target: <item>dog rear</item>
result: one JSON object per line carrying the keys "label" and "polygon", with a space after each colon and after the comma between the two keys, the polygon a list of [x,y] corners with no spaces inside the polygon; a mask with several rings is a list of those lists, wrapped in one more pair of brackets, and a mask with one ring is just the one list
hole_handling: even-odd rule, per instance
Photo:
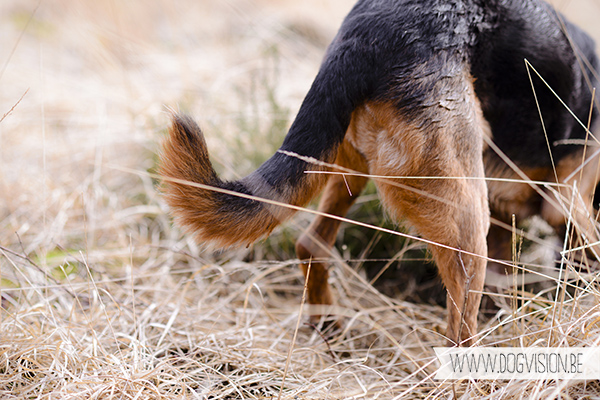
{"label": "dog rear", "polygon": [[343,140],[353,111],[372,91],[377,66],[364,62],[358,66],[354,64],[361,49],[344,42],[330,51],[279,151],[254,172],[241,180],[232,182],[222,181],[212,167],[202,132],[195,122],[186,116],[174,115],[167,139],[163,143],[160,158],[160,174],[166,179],[165,196],[177,221],[201,243],[211,243],[219,247],[251,243],[267,235],[279,224],[293,214],[293,209],[269,205],[258,201],[187,184],[191,182],[258,197],[296,206],[305,205],[321,190],[327,178],[321,174],[307,174],[306,171],[317,171],[325,169],[317,163],[310,162],[311,159],[331,163],[335,161],[338,148]]}
{"label": "dog rear", "polygon": [[[519,104],[512,100],[523,95],[520,85],[515,96],[502,82],[527,74],[521,60],[505,63],[502,70],[483,68],[499,62],[511,46],[518,46],[516,54],[527,53],[540,62],[550,53],[553,81],[562,84],[562,92],[578,91],[573,98],[584,93],[581,74],[577,72],[567,37],[560,30],[549,7],[540,1],[514,2],[463,0],[388,1],[362,0],[352,9],[327,52],[319,72],[279,151],[248,177],[232,182],[221,181],[211,166],[202,133],[190,118],[175,115],[161,154],[161,168],[167,200],[177,221],[200,242],[212,242],[219,246],[247,244],[263,236],[292,214],[294,209],[260,202],[256,197],[298,206],[304,205],[325,187],[319,209],[325,213],[344,216],[366,183],[365,177],[332,175],[328,180],[322,175],[305,172],[329,170],[321,162],[389,178],[375,180],[387,213],[398,220],[407,219],[428,242],[448,293],[448,340],[469,346],[477,332],[477,316],[485,274],[489,220],[488,191],[485,181],[485,167],[486,141],[513,142],[514,138],[540,132],[510,131],[498,113],[510,113],[527,128],[535,127],[536,110],[517,113]],[[298,258],[313,261],[307,282],[309,304],[330,304],[334,301],[329,289],[326,259],[337,234],[340,221],[318,216],[297,243]],[[552,126],[552,135],[581,136],[561,114]],[[552,35],[533,45],[526,32],[551,29]],[[514,204],[508,198],[501,206],[510,209]],[[561,160],[574,153],[566,151],[560,154]],[[559,45],[562,52],[551,52]]]}

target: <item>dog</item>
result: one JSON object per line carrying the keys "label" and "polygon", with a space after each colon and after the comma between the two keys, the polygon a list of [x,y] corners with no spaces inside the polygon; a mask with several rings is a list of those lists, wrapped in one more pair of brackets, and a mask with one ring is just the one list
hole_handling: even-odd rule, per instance
{"label": "dog", "polygon": [[[200,242],[225,247],[251,243],[263,237],[322,191],[317,217],[296,243],[298,259],[311,262],[307,285],[309,304],[332,304],[326,260],[333,245],[342,217],[346,214],[371,175],[379,177],[374,180],[386,212],[397,221],[406,220],[426,240],[447,291],[448,327],[445,335],[452,345],[474,345],[488,254],[495,259],[510,260],[510,227],[512,214],[519,220],[538,214],[560,233],[567,229],[560,196],[571,200],[575,187],[583,201],[575,202],[573,222],[588,244],[598,241],[597,229],[590,221],[593,193],[598,182],[597,153],[581,144],[592,140],[588,128],[596,123],[592,89],[597,83],[595,72],[598,66],[593,39],[541,0],[359,0],[350,12],[326,52],[319,71],[279,151],[248,176],[236,181],[222,181],[213,169],[202,132],[190,117],[175,114],[160,154],[160,170],[165,198],[177,222]],[[535,182],[558,182],[555,192]],[[310,263],[301,263],[306,277]]]}

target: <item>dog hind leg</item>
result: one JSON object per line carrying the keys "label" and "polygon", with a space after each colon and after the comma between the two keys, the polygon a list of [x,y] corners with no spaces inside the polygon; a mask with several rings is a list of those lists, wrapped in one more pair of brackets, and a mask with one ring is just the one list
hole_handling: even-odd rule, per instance
{"label": "dog hind leg", "polygon": [[429,246],[447,291],[448,326],[446,336],[452,344],[471,345],[477,332],[477,318],[485,276],[487,248],[486,237],[489,226],[489,212],[480,146],[476,145],[481,139],[476,125],[464,120],[453,122],[457,125],[452,130],[472,142],[458,149],[451,143],[444,143],[444,138],[451,135],[447,128],[440,128],[436,134],[437,139],[428,141],[429,151],[434,155],[411,171],[390,170],[385,166],[376,175],[440,176],[440,179],[400,179],[394,182],[403,186],[379,182],[379,189],[388,210],[398,219],[404,217],[415,227],[422,237],[438,244]]}
{"label": "dog hind leg", "polygon": [[[453,99],[460,99],[451,107],[434,107],[420,119],[409,118],[391,102],[368,103],[355,113],[365,129],[372,131],[373,135],[349,135],[348,139],[369,159],[370,172],[374,175],[395,177],[376,180],[381,198],[389,213],[397,220],[406,219],[428,241],[438,243],[429,247],[448,292],[448,326],[446,335],[451,344],[471,345],[477,332],[477,318],[485,276],[487,248],[486,237],[489,226],[489,210],[482,155],[483,149],[482,136],[488,133],[489,127],[483,117],[468,75],[456,75],[451,82],[444,82],[444,90],[452,90]],[[427,179],[417,179],[420,175]]]}
{"label": "dog hind leg", "polygon": [[[300,265],[306,278],[309,262],[310,264],[310,273],[308,277],[307,286],[308,303],[316,305],[330,305],[334,302],[328,282],[328,261],[331,257],[331,249],[342,221],[321,216],[317,216],[296,243],[296,250],[298,258],[302,261]],[[331,175],[328,180],[320,201],[319,210],[324,213],[340,216],[344,216],[355,201],[367,182],[367,178],[349,175]],[[340,147],[336,161],[337,165],[361,172],[367,172],[365,159],[346,141]],[[311,316],[311,321],[316,324],[322,315],[316,314]]]}

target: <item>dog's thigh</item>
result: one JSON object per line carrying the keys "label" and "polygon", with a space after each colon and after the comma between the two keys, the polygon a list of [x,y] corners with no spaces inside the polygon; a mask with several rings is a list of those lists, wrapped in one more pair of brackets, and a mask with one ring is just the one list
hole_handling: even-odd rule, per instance
{"label": "dog's thigh", "polygon": [[436,107],[434,115],[429,115],[432,122],[426,124],[408,119],[392,104],[374,103],[365,105],[363,117],[376,133],[372,142],[367,142],[359,137],[351,139],[361,144],[360,150],[367,155],[372,175],[391,177],[376,179],[381,198],[389,214],[399,220],[406,219],[418,230],[421,236],[430,242],[430,248],[448,292],[448,304],[449,318],[447,336],[450,341],[467,345],[472,343],[472,338],[477,332],[477,318],[485,274],[487,250],[486,237],[489,225],[489,211],[482,156],[482,137],[486,132],[486,124],[471,88],[469,79],[456,83],[463,89],[457,96],[464,96],[455,108]]}

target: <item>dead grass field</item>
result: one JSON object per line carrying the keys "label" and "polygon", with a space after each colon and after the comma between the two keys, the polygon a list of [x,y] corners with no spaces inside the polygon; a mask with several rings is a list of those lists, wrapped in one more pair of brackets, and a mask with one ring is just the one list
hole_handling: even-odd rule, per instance
{"label": "dead grass field", "polygon": [[[311,217],[301,214],[267,241],[250,248],[215,255],[207,253],[173,227],[153,178],[158,144],[166,126],[170,107],[191,113],[206,131],[208,144],[220,173],[230,178],[248,173],[278,147],[318,68],[324,50],[353,0],[125,0],[3,0],[0,4],[0,268],[0,398],[5,399],[387,399],[414,398],[541,399],[600,398],[598,381],[490,381],[447,383],[431,379],[437,368],[432,347],[444,345],[445,308],[388,297],[374,290],[345,246],[333,260],[332,284],[339,297],[337,312],[344,318],[344,331],[328,340],[307,324],[302,312],[302,277],[293,259],[293,240]],[[595,274],[577,266],[569,255],[562,275],[545,264],[545,289],[534,292],[515,290],[496,317],[481,325],[483,345],[600,346],[600,294]],[[558,0],[554,3],[600,38],[600,3],[595,0]],[[528,272],[556,246],[556,237],[529,251],[523,268]],[[378,211],[374,197],[366,195],[361,203]]]}

